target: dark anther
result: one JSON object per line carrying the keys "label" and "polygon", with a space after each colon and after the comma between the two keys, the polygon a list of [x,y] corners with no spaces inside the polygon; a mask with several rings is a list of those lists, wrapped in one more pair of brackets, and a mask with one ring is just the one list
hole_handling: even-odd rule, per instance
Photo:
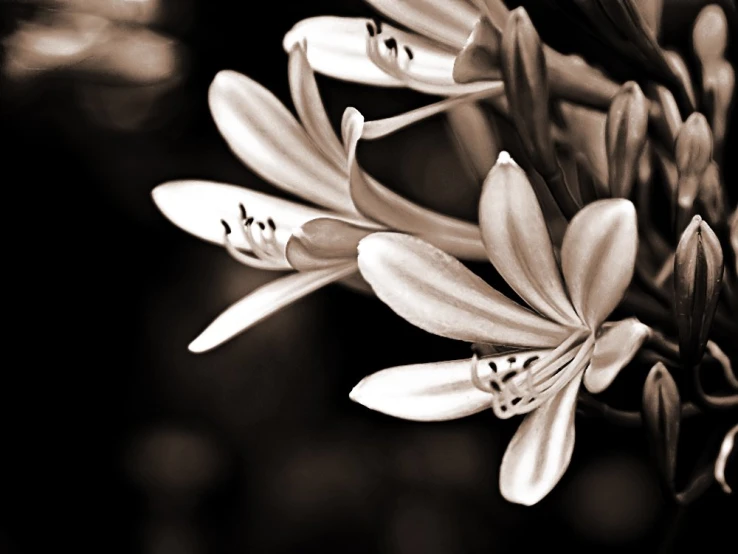
{"label": "dark anther", "polygon": [[404,46],[404,49],[409,59],[412,60],[414,57],[414,55],[412,51],[408,46]]}
{"label": "dark anther", "polygon": [[253,223],[254,219],[253,217],[249,217],[245,222],[246,225],[249,226]]}
{"label": "dark anther", "polygon": [[523,368],[527,368],[534,362],[540,358],[537,356],[532,356],[525,361],[523,365]]}
{"label": "dark anther", "polygon": [[516,362],[516,357],[512,356],[513,357],[509,357],[507,360],[508,363],[513,364]]}
{"label": "dark anther", "polygon": [[517,376],[517,372],[515,371],[510,371],[502,376],[502,380],[504,384],[505,383],[507,382],[516,376]]}
{"label": "dark anther", "polygon": [[247,213],[245,207],[242,203],[239,203],[239,207],[242,221],[247,219]]}
{"label": "dark anther", "polygon": [[493,372],[496,372],[497,370],[497,366],[495,362],[491,361],[488,364],[490,368]]}
{"label": "dark anther", "polygon": [[397,41],[393,38],[389,38],[384,41],[385,46],[391,50],[397,50],[398,44],[397,46]]}
{"label": "dark anther", "polygon": [[276,231],[276,225],[272,218],[268,218],[267,221],[268,226],[274,231],[275,229]]}
{"label": "dark anther", "polygon": [[494,381],[491,381],[490,384],[491,388],[496,392],[501,392],[501,389],[498,383]]}
{"label": "dark anther", "polygon": [[369,36],[374,37],[375,35],[375,29],[371,22],[367,22],[366,25],[366,26]]}
{"label": "dark anther", "polygon": [[225,220],[221,220],[221,223],[223,226],[226,234],[230,234],[231,233],[231,229],[229,225]]}
{"label": "dark anther", "polygon": [[375,24],[377,34],[381,34],[382,32],[382,22],[379,20],[375,18],[373,18],[374,26]]}
{"label": "dark anther", "polygon": [[511,403],[514,406],[520,403],[521,399],[522,398],[514,398]]}
{"label": "dark anther", "polygon": [[263,222],[259,221],[261,222],[257,222],[257,223],[259,227],[262,231],[266,228]]}

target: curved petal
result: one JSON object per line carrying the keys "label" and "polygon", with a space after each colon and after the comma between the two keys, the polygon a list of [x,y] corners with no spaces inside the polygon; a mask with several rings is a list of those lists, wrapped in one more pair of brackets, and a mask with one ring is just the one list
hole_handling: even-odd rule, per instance
{"label": "curved petal", "polygon": [[357,248],[359,241],[369,234],[383,228],[371,224],[361,225],[327,217],[321,217],[309,221],[294,231],[286,246],[286,257],[292,267],[299,270],[310,270],[333,265],[342,259],[355,259],[357,255]]}
{"label": "curved petal", "polygon": [[490,407],[491,394],[476,388],[471,379],[471,363],[469,359],[442,362],[408,365],[385,369],[366,377],[354,387],[350,394],[352,400],[369,408],[391,416],[414,421],[439,421],[450,420],[468,416]]}
{"label": "curved petal", "polygon": [[502,461],[500,472],[500,488],[502,496],[508,501],[529,506],[537,503],[549,493],[559,481],[568,467],[574,447],[575,435],[574,421],[577,396],[582,377],[580,373],[555,396],[526,416],[507,448]]}
{"label": "curved petal", "polygon": [[329,120],[319,92],[313,71],[308,62],[304,44],[299,43],[294,45],[289,52],[288,71],[291,95],[297,112],[304,127],[310,137],[328,160],[329,160],[341,171],[346,171],[346,156],[341,143]]}
{"label": "curved petal", "polygon": [[189,346],[189,350],[196,353],[201,353],[216,347],[263,320],[281,309],[320,288],[348,276],[357,270],[354,262],[314,271],[292,273],[272,281],[258,288],[248,295],[231,306],[218,316]]}
{"label": "curved petal", "polygon": [[507,152],[502,151],[484,183],[479,208],[480,229],[489,259],[503,278],[524,301],[547,318],[565,325],[582,326],[567,296],[553,250],[545,220],[535,193],[523,170],[512,159]]}
{"label": "curved petal", "polygon": [[583,383],[589,392],[596,394],[606,390],[624,367],[628,364],[651,334],[651,329],[634,318],[630,318],[618,322],[607,329],[597,338],[591,362],[584,374]]}
{"label": "curved petal", "polygon": [[[458,84],[453,79],[455,52],[428,39],[383,23],[378,28],[373,20],[361,18],[347,18],[331,16],[318,16],[299,21],[283,38],[283,47],[288,53],[296,43],[307,42],[307,58],[312,68],[319,73],[335,78],[374,86],[393,87],[407,87],[430,94],[451,95],[478,91],[489,87],[487,83]],[[378,58],[373,61],[368,47],[372,40],[376,40]],[[374,61],[382,61],[384,69],[380,68]],[[393,54],[401,55],[402,59],[393,60]]]}
{"label": "curved petal", "polygon": [[455,49],[459,49],[463,46],[475,23],[479,16],[479,12],[465,0],[406,0],[399,2],[395,0],[365,0],[384,15],[417,32],[447,45]]}
{"label": "curved petal", "polygon": [[466,259],[486,259],[478,226],[423,208],[388,189],[369,176],[360,168],[356,159],[356,148],[363,131],[364,118],[358,110],[348,107],[344,113],[342,125],[342,132],[349,163],[351,195],[355,205],[365,216],[397,230],[420,235],[445,251]]}
{"label": "curved petal", "polygon": [[421,239],[397,233],[375,233],[360,241],[358,259],[360,271],[380,299],[403,318],[428,332],[463,341],[525,347],[549,347],[558,345],[568,336],[568,330],[529,311],[502,295],[465,267],[459,261]]}
{"label": "curved petal", "polygon": [[574,216],[570,223],[563,240],[561,254],[563,275],[573,304],[583,321],[592,329],[596,329],[619,304],[632,278],[638,243],[636,212],[632,203],[625,199],[607,199],[597,201],[587,206]]}
{"label": "curved petal", "polygon": [[221,133],[235,154],[256,173],[278,187],[322,206],[349,213],[356,213],[349,197],[346,174],[327,160],[293,116],[275,96],[259,84],[245,76],[233,71],[220,71],[209,88],[209,102],[212,115]]}
{"label": "curved petal", "polygon": [[[275,222],[278,232],[291,233],[293,229],[312,219],[332,215],[331,212],[316,209],[234,185],[207,181],[183,180],[169,182],[156,186],[152,192],[153,199],[160,211],[175,225],[203,240],[218,244],[223,244],[223,221],[233,228],[237,228],[241,221],[240,204],[244,207],[249,217],[254,217],[256,221],[266,221],[270,218]],[[250,250],[250,246],[239,233],[233,233],[230,238],[236,247],[245,250]]]}

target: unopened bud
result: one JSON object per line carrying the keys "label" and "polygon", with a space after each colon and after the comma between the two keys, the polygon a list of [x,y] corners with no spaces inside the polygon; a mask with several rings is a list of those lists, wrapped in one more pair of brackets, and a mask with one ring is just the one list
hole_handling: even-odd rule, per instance
{"label": "unopened bud", "polygon": [[675,306],[681,358],[689,366],[695,366],[701,358],[708,339],[722,284],[724,261],[722,249],[718,238],[706,222],[699,216],[695,216],[682,235],[676,249],[674,265]]}
{"label": "unopened bud", "polygon": [[497,79],[501,78],[500,59],[500,44],[501,38],[500,33],[489,21],[486,17],[481,17],[475,24],[472,31],[460,53],[455,58],[452,76],[457,83],[467,83],[471,82]]}
{"label": "unopened bud", "polygon": [[679,180],[677,188],[678,202],[679,206],[685,209],[690,209],[697,195],[700,180],[712,159],[712,134],[705,116],[695,111],[682,125],[675,141],[675,159],[679,176]]}
{"label": "unopened bud", "polygon": [[704,216],[710,225],[717,228],[724,228],[725,223],[726,205],[725,197],[720,178],[720,172],[718,164],[713,160],[708,166],[702,177],[698,192],[699,201],[703,209]]}
{"label": "unopened bud", "polygon": [[528,154],[537,171],[546,179],[559,171],[550,129],[549,92],[545,60],[541,40],[533,24],[524,8],[520,7],[512,11],[502,34],[501,51],[501,66],[504,77],[506,94],[510,108],[511,115]]}
{"label": "unopened bud", "polygon": [[642,403],[642,411],[645,428],[652,446],[663,478],[669,488],[673,488],[673,484],[675,473],[681,414],[680,395],[675,381],[663,363],[658,362],[651,369],[644,383]]}
{"label": "unopened bud", "polygon": [[716,60],[723,58],[726,50],[728,38],[728,22],[724,12],[717,4],[712,4],[703,8],[695,20],[693,28],[692,39],[693,48],[695,53],[703,65],[707,65]]}
{"label": "unopened bud", "polygon": [[606,126],[606,144],[608,157],[609,179],[610,190],[613,197],[629,197],[636,174],[638,162],[643,150],[647,135],[648,119],[648,107],[646,98],[637,83],[630,81],[623,85],[611,104],[608,114]]}

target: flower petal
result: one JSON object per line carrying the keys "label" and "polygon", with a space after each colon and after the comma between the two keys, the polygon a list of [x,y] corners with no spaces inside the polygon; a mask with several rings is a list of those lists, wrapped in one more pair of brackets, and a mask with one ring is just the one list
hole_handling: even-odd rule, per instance
{"label": "flower petal", "polygon": [[594,394],[600,393],[609,387],[619,373],[632,359],[651,334],[651,329],[634,318],[630,318],[618,322],[607,329],[597,338],[591,362],[584,374],[583,383],[587,390]]}
{"label": "flower petal", "polygon": [[544,316],[563,325],[582,326],[567,296],[553,251],[545,220],[535,193],[523,170],[514,162],[507,152],[502,152],[485,180],[479,206],[480,229],[489,259],[503,278],[524,301]]}
{"label": "flower petal", "polygon": [[328,160],[332,161],[340,171],[346,171],[346,156],[341,143],[329,120],[319,92],[313,71],[308,62],[306,52],[306,44],[296,43],[289,52],[288,71],[291,95],[297,112],[304,127],[310,137]]}
{"label": "flower petal", "polygon": [[420,235],[440,248],[461,258],[470,259],[486,260],[478,226],[471,223],[459,220],[422,207],[402,197],[380,184],[360,168],[356,159],[356,148],[363,131],[364,118],[358,110],[348,107],[344,113],[342,125],[343,142],[347,151],[349,165],[351,194],[356,207],[367,217],[394,229]]}
{"label": "flower petal", "polygon": [[356,262],[352,262],[309,272],[300,272],[288,274],[260,287],[225,310],[189,345],[189,350],[196,353],[201,353],[216,347],[249,328],[281,309],[320,288],[356,272]]}
{"label": "flower petal", "polygon": [[555,396],[526,416],[507,448],[502,461],[500,472],[500,488],[502,496],[508,501],[529,506],[537,503],[549,493],[559,481],[567,469],[572,455],[575,438],[574,424],[577,395],[582,377],[580,373]]}
{"label": "flower petal", "polygon": [[293,116],[275,96],[259,84],[245,76],[233,71],[221,71],[216,76],[209,89],[209,99],[212,115],[220,131],[234,153],[256,173],[274,185],[317,204],[333,209],[350,213],[355,212],[349,196],[346,175],[327,160]]}
{"label": "flower petal", "polygon": [[354,387],[350,394],[352,400],[369,408],[391,416],[414,421],[440,421],[456,419],[474,414],[490,407],[491,394],[476,388],[471,379],[471,360],[466,359],[442,362],[407,365],[385,369],[366,377]]}
{"label": "flower petal", "polygon": [[619,304],[632,278],[638,243],[636,212],[632,203],[625,199],[605,199],[589,204],[572,218],[563,240],[561,254],[563,275],[573,304],[583,321],[592,329],[596,329]]}
{"label": "flower petal", "polygon": [[584,107],[568,102],[563,101],[559,103],[560,111],[566,126],[565,133],[566,138],[579,158],[595,179],[596,189],[601,196],[609,196],[608,177],[608,166],[605,135],[607,117],[605,112]]}
{"label": "flower petal", "polygon": [[568,336],[568,330],[529,311],[502,295],[465,267],[459,261],[419,238],[397,233],[374,233],[360,241],[358,258],[360,271],[380,299],[403,318],[428,332],[463,341],[525,347],[545,347],[556,346]]}
{"label": "flower petal", "polygon": [[463,46],[475,23],[479,16],[479,12],[465,0],[406,0],[399,2],[395,0],[366,0],[369,4],[388,17],[423,35],[434,39],[455,49],[459,49]]}
{"label": "flower petal", "polygon": [[[275,222],[278,231],[290,232],[295,228],[314,218],[333,215],[329,211],[315,209],[235,185],[206,181],[182,180],[168,182],[157,186],[152,192],[153,199],[159,209],[172,223],[203,240],[218,244],[223,244],[223,227],[221,221],[225,221],[233,228],[237,228],[241,223],[240,205],[244,206],[248,215],[258,221],[265,221],[270,218]],[[250,249],[248,244],[239,233],[232,233],[231,239],[236,247],[246,250]]]}
{"label": "flower petal", "polygon": [[299,270],[310,270],[333,265],[342,259],[355,259],[357,255],[357,247],[360,240],[369,234],[382,228],[372,224],[361,225],[340,220],[335,218],[321,217],[309,221],[294,231],[286,246],[286,257],[292,267]]}
{"label": "flower petal", "polygon": [[[487,83],[458,84],[453,80],[454,52],[439,44],[418,35],[406,32],[382,22],[379,31],[372,20],[361,18],[348,18],[329,16],[307,18],[297,23],[284,37],[283,47],[288,53],[296,43],[307,42],[307,59],[315,71],[334,78],[376,86],[391,87],[407,87],[430,94],[453,95],[482,90],[488,87]],[[382,58],[373,61],[368,48],[371,40],[376,40],[377,54]],[[402,60],[393,60],[393,52],[402,56]],[[374,61],[382,61],[382,69]],[[408,48],[412,57],[407,52]]]}

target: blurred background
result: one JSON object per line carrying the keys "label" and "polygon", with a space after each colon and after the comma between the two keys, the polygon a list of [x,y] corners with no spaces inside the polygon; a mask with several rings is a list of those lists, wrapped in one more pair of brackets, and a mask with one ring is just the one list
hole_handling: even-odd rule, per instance
{"label": "blurred background", "polygon": [[[207,89],[217,70],[233,68],[261,82],[291,108],[282,35],[300,19],[314,15],[375,16],[362,1],[279,2],[276,14],[248,3],[208,0],[51,0],[1,1],[0,127],[5,211],[11,215],[6,318],[12,329],[5,359],[6,461],[0,552],[41,552],[47,542],[81,551],[159,554],[343,552],[400,554],[501,553],[544,547],[591,547],[603,552],[669,552],[700,548],[730,548],[737,507],[714,486],[695,506],[679,511],[663,500],[642,433],[580,417],[572,466],[558,487],[538,506],[526,508],[505,503],[497,489],[499,462],[518,421],[497,421],[490,412],[456,422],[425,424],[398,421],[351,403],[348,392],[364,376],[386,366],[470,356],[468,346],[430,336],[399,319],[375,299],[336,285],[309,296],[211,353],[188,353],[187,344],[226,306],[274,276],[240,266],[221,249],[185,234],[162,218],[151,201],[150,190],[163,181],[190,177],[228,182],[280,194],[238,162],[219,135],[207,109]],[[435,118],[388,139],[365,145],[361,161],[382,181],[429,206],[461,217],[474,218],[478,185],[459,164],[442,118]],[[370,119],[395,114],[434,100],[409,91],[372,89],[318,77],[332,121],[337,124],[346,105],[355,105]],[[545,40],[562,50],[582,49],[569,28],[539,1],[524,2]],[[703,0],[666,0],[665,40],[680,46]],[[681,449],[699,451],[704,437],[686,427]],[[726,0],[732,36],[738,37],[734,5]],[[605,62],[609,53],[590,45],[587,54]],[[732,40],[730,54],[735,62],[738,40]],[[735,146],[735,129],[728,137],[728,151]]]}

